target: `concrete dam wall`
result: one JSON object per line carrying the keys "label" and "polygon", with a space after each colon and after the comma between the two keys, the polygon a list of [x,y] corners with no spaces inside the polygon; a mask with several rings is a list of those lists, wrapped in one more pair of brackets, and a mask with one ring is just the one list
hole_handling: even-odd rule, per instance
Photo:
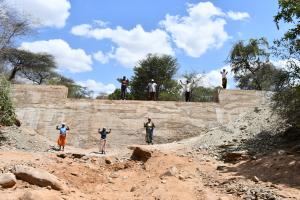
{"label": "concrete dam wall", "polygon": [[209,129],[218,126],[223,123],[227,123],[235,118],[242,113],[267,102],[266,93],[262,91],[222,90],[219,93],[219,103],[183,102],[124,101],[73,99],[67,99],[67,88],[62,86],[13,85],[13,97],[16,108],[18,119],[22,122],[22,126],[33,128],[40,134],[49,138],[55,142],[58,133],[54,128],[62,122],[67,123],[71,130],[68,138],[68,142],[75,147],[88,148],[96,145],[99,139],[98,128],[106,127],[112,129],[112,133],[107,137],[111,146],[121,146],[131,144],[143,144],[145,135],[143,124],[150,116],[157,127],[154,133],[154,142],[159,143],[169,142],[205,133]]}

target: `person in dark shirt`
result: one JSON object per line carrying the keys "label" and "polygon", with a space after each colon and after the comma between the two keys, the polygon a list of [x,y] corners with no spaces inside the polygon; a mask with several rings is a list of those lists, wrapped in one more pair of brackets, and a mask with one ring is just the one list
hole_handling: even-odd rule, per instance
{"label": "person in dark shirt", "polygon": [[125,78],[127,77],[126,76],[122,76],[124,77],[120,80],[119,81],[121,84],[121,99],[124,100],[126,99],[126,96],[127,88],[129,84],[129,80]]}
{"label": "person in dark shirt", "polygon": [[106,152],[105,153],[106,142],[107,134],[110,134],[111,132],[111,128],[108,132],[106,129],[107,128],[102,128],[102,130],[100,129],[98,129],[98,133],[100,134],[100,147],[99,152],[102,152],[100,153],[105,154]]}

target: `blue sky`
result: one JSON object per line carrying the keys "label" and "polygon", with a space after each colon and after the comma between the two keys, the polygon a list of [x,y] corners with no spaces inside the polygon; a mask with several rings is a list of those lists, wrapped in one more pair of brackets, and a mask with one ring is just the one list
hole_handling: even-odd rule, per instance
{"label": "blue sky", "polygon": [[[120,85],[115,79],[124,75],[130,77],[133,73],[133,68],[137,60],[141,59],[148,53],[159,53],[170,54],[177,57],[180,67],[177,77],[179,78],[185,72],[194,71],[200,73],[206,72],[206,78],[202,79],[205,86],[215,86],[220,85],[220,79],[219,70],[227,65],[225,61],[233,44],[239,40],[247,40],[254,37],[267,37],[271,41],[282,36],[283,30],[278,31],[273,20],[278,8],[277,0],[216,0],[206,1],[192,0],[188,1],[182,0],[80,0],[7,0],[7,4],[18,11],[34,20],[37,33],[32,36],[24,38],[17,44],[22,48],[35,52],[46,52],[54,55],[60,72],[66,76],[72,78],[81,85],[86,86],[98,93],[103,92],[110,92]],[[229,87],[234,89],[234,83],[231,77]]]}

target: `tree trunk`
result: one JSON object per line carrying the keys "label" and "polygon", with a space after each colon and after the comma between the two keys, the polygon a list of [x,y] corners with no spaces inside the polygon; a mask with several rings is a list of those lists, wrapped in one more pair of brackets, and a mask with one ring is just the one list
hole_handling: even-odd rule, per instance
{"label": "tree trunk", "polygon": [[15,77],[17,72],[19,71],[19,68],[18,67],[14,67],[8,80],[11,82]]}

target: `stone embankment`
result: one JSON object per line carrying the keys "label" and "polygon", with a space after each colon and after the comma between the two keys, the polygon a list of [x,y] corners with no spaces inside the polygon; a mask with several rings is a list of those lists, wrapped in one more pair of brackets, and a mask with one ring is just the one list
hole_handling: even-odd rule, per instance
{"label": "stone embankment", "polygon": [[224,90],[220,90],[219,95],[219,102],[200,103],[170,102],[128,101],[92,100],[67,99],[67,88],[59,86],[43,86],[21,85],[15,85],[13,91],[14,100],[18,117],[21,121],[23,126],[33,129],[43,136],[55,141],[57,136],[55,128],[59,123],[64,122],[70,126],[71,130],[68,139],[70,144],[76,147],[84,148],[88,148],[97,144],[98,138],[98,128],[106,127],[112,129],[112,133],[109,137],[110,145],[114,147],[125,146],[129,144],[140,144],[144,142],[144,131],[143,124],[149,116],[151,117],[157,128],[155,134],[156,143],[163,143],[175,141],[194,136],[203,134],[213,127],[228,123],[236,119],[239,115],[267,102],[267,93],[260,91]]}

